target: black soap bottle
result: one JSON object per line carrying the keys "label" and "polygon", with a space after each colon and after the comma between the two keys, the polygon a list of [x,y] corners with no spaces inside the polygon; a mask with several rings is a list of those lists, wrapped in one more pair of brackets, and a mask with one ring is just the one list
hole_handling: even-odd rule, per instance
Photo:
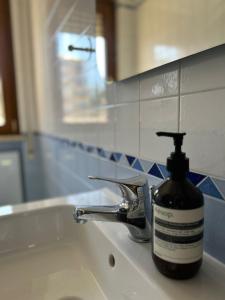
{"label": "black soap bottle", "polygon": [[192,184],[186,177],[189,170],[189,160],[181,150],[183,141],[184,133],[157,132],[158,136],[170,137],[174,139],[175,150],[167,160],[167,169],[170,174],[169,178],[157,187],[152,189],[152,251],[152,256],[155,264],[159,271],[170,278],[179,279],[185,279],[193,277],[198,271],[202,263],[203,243],[203,224],[204,220],[203,211],[204,200],[201,191]]}

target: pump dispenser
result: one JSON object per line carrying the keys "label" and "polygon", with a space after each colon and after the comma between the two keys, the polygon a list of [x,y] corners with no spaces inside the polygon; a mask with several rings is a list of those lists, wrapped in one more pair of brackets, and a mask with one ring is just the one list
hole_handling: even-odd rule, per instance
{"label": "pump dispenser", "polygon": [[174,178],[179,178],[184,177],[189,170],[189,159],[185,157],[187,156],[181,150],[181,149],[183,142],[183,138],[186,133],[181,133],[161,132],[157,132],[157,135],[160,136],[170,137],[174,139],[174,141],[175,151],[171,153],[170,157],[167,158],[167,170],[172,174],[170,175]]}
{"label": "pump dispenser", "polygon": [[186,279],[194,276],[200,268],[202,262],[203,244],[203,207],[204,203],[203,196],[200,190],[193,185],[187,178],[187,174],[189,170],[189,160],[181,149],[183,143],[183,139],[186,133],[161,132],[157,132],[157,136],[171,137],[174,141],[175,150],[167,159],[167,169],[170,174],[169,178],[167,179],[157,187],[152,188],[152,240],[153,244],[152,249],[152,253],[153,259],[159,271],[170,278],[181,279]]}

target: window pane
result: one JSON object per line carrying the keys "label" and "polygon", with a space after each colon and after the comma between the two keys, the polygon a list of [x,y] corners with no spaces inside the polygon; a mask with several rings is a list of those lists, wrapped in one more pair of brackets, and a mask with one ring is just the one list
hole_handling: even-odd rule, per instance
{"label": "window pane", "polygon": [[0,77],[0,126],[4,126],[5,124],[5,114],[4,99],[3,90],[2,81],[1,74]]}

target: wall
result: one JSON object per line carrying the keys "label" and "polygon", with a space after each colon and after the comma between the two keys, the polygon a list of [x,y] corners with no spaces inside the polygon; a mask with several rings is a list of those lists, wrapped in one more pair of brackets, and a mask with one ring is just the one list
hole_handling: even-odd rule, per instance
{"label": "wall", "polygon": [[36,137],[32,138],[33,151],[31,154],[29,150],[30,144],[30,138],[26,135],[20,135],[22,136],[2,137],[0,140],[0,151],[1,159],[0,164],[1,170],[0,183],[1,187],[0,200],[0,205],[9,205],[17,203],[31,201],[48,198],[50,197],[46,184],[43,163],[42,149],[40,147],[40,142]]}
{"label": "wall", "polygon": [[[96,122],[81,124],[66,125],[62,123],[58,108],[62,106],[59,95],[61,87],[57,85],[57,80],[48,81],[54,77],[49,75],[57,75],[57,68],[51,71],[51,57],[46,51],[45,29],[51,22],[53,14],[49,13],[47,19],[43,21],[44,16],[39,6],[40,1],[33,1],[32,7],[32,18],[33,22],[32,31],[34,37],[33,46],[36,99],[38,111],[38,133],[35,137],[40,150],[45,179],[49,197],[80,192],[106,186],[117,192],[116,188],[112,185],[100,182],[93,182],[86,180],[89,174],[114,177],[128,177],[136,175],[141,172],[146,174],[150,185],[158,183],[168,175],[165,169],[166,158],[173,148],[171,140],[156,137],[155,132],[159,130],[188,132],[185,138],[184,149],[190,159],[191,172],[189,176],[190,180],[204,192],[206,202],[205,217],[205,247],[206,251],[225,262],[225,240],[223,234],[225,207],[225,120],[224,116],[225,106],[225,45],[161,67],[121,82],[108,85],[103,96],[96,101],[91,102],[80,111],[80,117],[86,117],[87,113],[92,115],[99,111],[106,116],[103,122]],[[93,7],[88,0],[84,9],[90,9],[88,16],[83,24],[83,32],[88,28],[93,29]],[[96,91],[101,90],[106,84],[99,79],[97,66],[93,66],[92,73]],[[81,1],[70,1],[68,5],[83,5]],[[74,6],[74,13],[80,12],[79,6]],[[74,101],[77,99],[74,94]]]}
{"label": "wall", "polygon": [[[55,193],[73,193],[98,188],[107,184],[100,182],[90,182],[85,179],[90,174],[104,176],[127,177],[134,176],[141,172],[145,173],[149,180],[150,185],[159,183],[167,174],[165,167],[166,158],[173,148],[171,140],[156,137],[155,132],[159,130],[184,131],[188,133],[185,138],[184,149],[190,159],[191,172],[188,177],[204,192],[206,201],[205,242],[205,248],[209,253],[225,262],[225,240],[221,229],[224,225],[225,200],[225,161],[224,157],[225,149],[224,113],[225,109],[224,95],[225,91],[225,47],[222,46],[162,67],[121,82],[108,85],[106,93],[107,103],[97,108],[105,111],[107,116],[107,122],[101,125],[97,124],[87,125],[89,133],[86,137],[85,132],[77,138],[69,135],[65,136],[61,133],[45,131],[48,135],[39,134],[38,138],[42,141],[45,168],[48,169],[48,178]],[[111,183],[107,186],[117,192],[116,188]],[[47,152],[45,147],[49,147],[51,145]]]}
{"label": "wall", "polygon": [[23,147],[21,141],[17,140],[11,141],[7,141],[3,142],[1,139],[0,144],[0,188],[1,192],[0,197],[0,206],[11,204],[16,204],[21,203],[26,196],[25,183],[25,179],[23,175],[24,168],[23,159]]}

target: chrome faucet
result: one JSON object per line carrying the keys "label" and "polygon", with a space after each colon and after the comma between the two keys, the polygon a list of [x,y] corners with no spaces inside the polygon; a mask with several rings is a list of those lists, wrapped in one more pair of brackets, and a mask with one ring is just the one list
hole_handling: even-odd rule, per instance
{"label": "chrome faucet", "polygon": [[121,203],[115,205],[109,206],[94,206],[90,207],[82,206],[76,206],[74,213],[74,218],[77,223],[86,223],[88,220],[99,221],[120,222],[125,224],[127,226],[130,233],[130,238],[137,242],[146,242],[150,240],[150,220],[146,216],[146,212],[150,211],[150,202],[149,189],[148,182],[145,176],[140,175],[127,179],[119,179],[99,177],[89,176],[89,180],[90,179],[102,180],[112,182],[117,184],[120,189],[122,193],[122,199]]}

